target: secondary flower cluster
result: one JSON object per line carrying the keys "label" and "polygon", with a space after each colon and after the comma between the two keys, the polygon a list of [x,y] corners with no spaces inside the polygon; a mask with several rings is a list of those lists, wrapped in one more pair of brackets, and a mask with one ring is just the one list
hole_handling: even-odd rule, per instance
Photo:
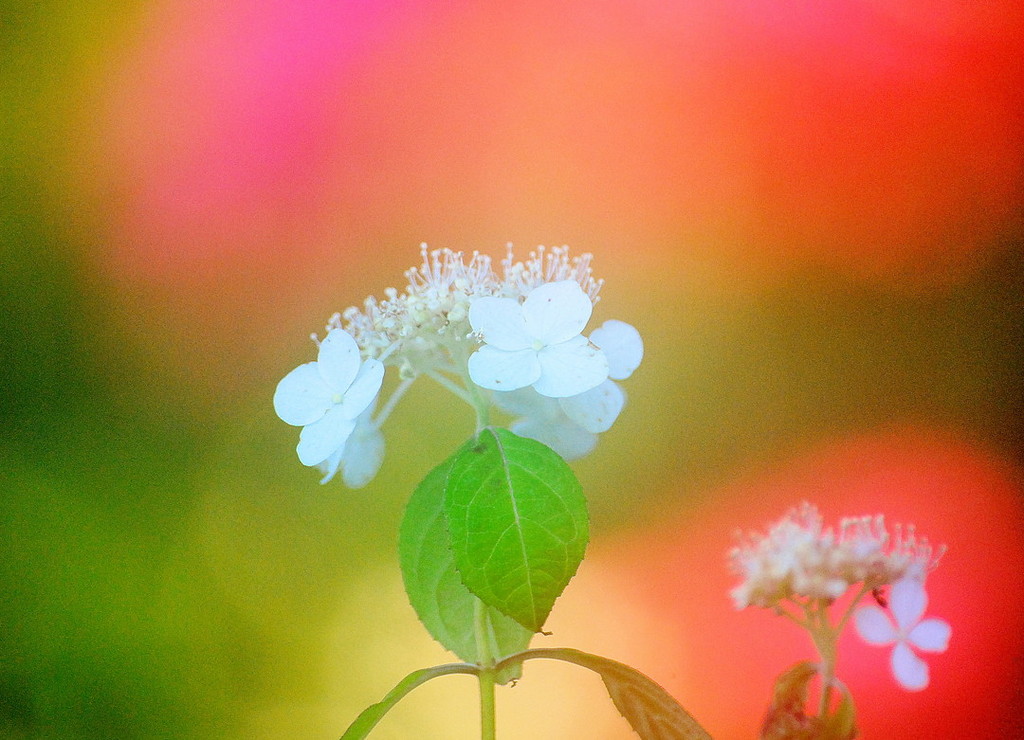
{"label": "secondary flower cluster", "polygon": [[921,579],[936,565],[943,551],[934,549],[926,539],[918,537],[912,526],[904,530],[898,527],[890,538],[882,516],[849,518],[842,519],[837,531],[825,526],[818,509],[804,502],[773,525],[766,534],[752,533],[730,551],[731,568],[744,579],[731,593],[736,607],[741,609],[750,605],[773,608],[785,600],[804,599],[836,599],[857,583],[870,590],[891,584],[906,576]]}
{"label": "secondary flower cluster", "polygon": [[[279,383],[274,399],[275,409],[284,422],[302,427],[297,451],[302,464],[320,467],[328,482],[340,469],[349,487],[365,486],[378,471],[385,448],[380,426],[411,383],[420,376],[430,377],[474,407],[480,421],[490,403],[517,417],[510,426],[515,433],[543,441],[569,460],[591,452],[599,434],[611,427],[625,403],[624,393],[615,381],[629,377],[642,360],[643,344],[638,332],[624,321],[607,321],[588,336],[583,335],[603,282],[592,277],[589,254],[570,258],[567,248],[537,249],[523,262],[515,262],[511,246],[496,273],[488,256],[473,253],[469,258],[447,249],[430,252],[421,246],[422,265],[408,270],[405,290],[387,288],[384,299],[367,298],[361,308],[352,307],[330,318],[317,360],[297,367]],[[401,381],[379,413],[373,416],[386,366],[396,366]]]}
{"label": "secondary flower cluster", "polygon": [[[920,690],[928,685],[928,668],[912,648],[928,652],[944,652],[951,634],[950,624],[937,618],[922,619],[928,601],[923,581],[944,553],[944,548],[934,548],[924,537],[918,537],[913,528],[897,529],[891,538],[881,515],[842,519],[838,531],[825,526],[817,508],[805,502],[770,527],[766,534],[750,534],[729,552],[732,567],[744,580],[730,592],[736,607],[759,606],[774,609],[809,630],[825,661],[833,662],[838,635],[862,595],[872,593],[878,605],[860,606],[852,615],[858,633],[869,644],[894,646],[891,656],[891,667],[898,684],[909,690]],[[834,601],[856,585],[857,594],[833,629],[827,614]],[[886,586],[892,586],[888,598],[883,595]]]}

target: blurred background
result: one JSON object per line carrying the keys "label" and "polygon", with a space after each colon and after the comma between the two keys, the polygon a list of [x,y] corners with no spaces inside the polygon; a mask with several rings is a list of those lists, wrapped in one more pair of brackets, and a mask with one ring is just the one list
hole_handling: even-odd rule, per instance
{"label": "blurred background", "polygon": [[[638,326],[648,347],[620,421],[575,468],[591,501],[593,538],[588,557],[535,645],[570,645],[636,665],[668,688],[718,738],[754,738],[776,674],[812,653],[807,637],[771,614],[731,609],[726,555],[737,529],[763,528],[801,500],[816,502],[828,518],[881,512],[950,547],[930,582],[930,612],[954,625],[950,651],[929,657],[933,684],[919,695],[902,692],[888,674],[887,651],[845,641],[839,670],[857,698],[863,738],[1024,737],[1024,635],[1022,447],[1022,49],[1024,10],[1018,2],[949,0],[525,2],[510,4],[332,1],[44,0],[0,3],[0,736],[14,738],[333,738],[412,669],[452,659],[421,630],[402,590],[395,548],[400,513],[413,486],[472,431],[471,416],[423,381],[385,425],[388,452],[381,475],[364,491],[326,485],[295,459],[296,430],[275,418],[270,399],[281,376],[316,355],[308,338],[332,313],[402,281],[423,243],[502,256],[509,240],[524,254],[541,243],[591,252],[605,285],[593,325],[614,317]],[[534,661],[517,687],[498,693],[501,738],[631,738],[594,675]],[[374,738],[478,737],[475,682],[454,676],[422,686],[381,723]]]}

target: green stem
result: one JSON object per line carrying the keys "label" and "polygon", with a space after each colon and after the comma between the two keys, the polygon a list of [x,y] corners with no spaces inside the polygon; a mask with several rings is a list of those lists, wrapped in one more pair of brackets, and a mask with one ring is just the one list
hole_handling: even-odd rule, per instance
{"label": "green stem", "polygon": [[426,374],[436,382],[476,409],[477,405],[473,397],[462,388],[461,388],[449,379],[439,373],[432,370],[427,370]]}
{"label": "green stem", "polygon": [[475,675],[478,671],[476,666],[463,663],[442,665],[415,671],[407,676],[379,702],[367,708],[361,713],[344,734],[341,740],[361,740],[366,737],[373,728],[387,712],[411,691],[431,679],[445,675],[456,674],[464,674]]}
{"label": "green stem", "polygon": [[478,599],[475,602],[474,625],[479,668],[478,677],[480,692],[481,730],[481,740],[496,740],[496,720],[495,697],[496,676],[495,663],[490,647],[490,623],[484,603]]}
{"label": "green stem", "polygon": [[376,419],[374,419],[374,424],[379,427],[388,417],[399,401],[415,380],[414,376],[413,378],[405,378],[396,388],[385,405],[378,413]]}
{"label": "green stem", "polygon": [[452,370],[460,375],[470,398],[470,402],[476,411],[477,421],[477,435],[489,424],[489,416],[490,406],[488,398],[481,394],[480,388],[474,383],[469,375],[468,366],[468,361],[471,353],[465,343],[460,343],[452,352],[455,368]]}
{"label": "green stem", "polygon": [[[835,674],[835,662],[834,655],[828,656],[822,653],[822,680],[821,693],[819,702],[818,715],[823,721],[826,718],[831,700],[832,690],[832,684]],[[818,652],[823,653],[820,647]]]}
{"label": "green stem", "polygon": [[820,603],[805,609],[808,617],[807,624],[815,645],[821,658],[821,668],[822,686],[818,714],[819,718],[825,719],[832,699],[833,687],[836,682],[837,650],[838,639],[859,601],[870,589],[864,585],[851,600],[845,612],[835,626],[830,623],[828,608]]}
{"label": "green stem", "polygon": [[811,631],[812,637],[821,659],[821,692],[819,702],[818,715],[822,720],[826,719],[832,695],[832,686],[835,675],[837,654],[837,644],[838,632],[831,627],[828,618],[827,607],[818,604],[810,622],[813,626]]}
{"label": "green stem", "polygon": [[859,591],[850,602],[845,613],[843,615],[837,624],[835,630],[837,634],[840,634],[853,613],[856,607],[865,594],[872,590],[865,585]]}
{"label": "green stem", "polygon": [[477,424],[476,433],[478,434],[489,425],[489,405],[486,399],[482,397],[476,385],[470,382],[470,392],[473,398],[474,406],[477,418]]}
{"label": "green stem", "polygon": [[496,734],[495,689],[496,682],[494,669],[481,669],[478,675],[480,687],[481,727],[481,740],[495,740]]}

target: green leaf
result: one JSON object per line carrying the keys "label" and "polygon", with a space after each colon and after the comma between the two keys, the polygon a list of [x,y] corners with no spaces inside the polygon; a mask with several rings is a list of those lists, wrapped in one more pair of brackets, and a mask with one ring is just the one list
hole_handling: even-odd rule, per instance
{"label": "green leaf", "polygon": [[604,664],[600,671],[603,680],[614,705],[638,735],[646,740],[652,739],[665,740],[710,740],[711,736],[662,687],[643,674],[623,664],[603,658]]}
{"label": "green leaf", "polygon": [[817,665],[809,661],[801,661],[780,674],[773,688],[772,697],[762,728],[760,737],[764,740],[814,740],[821,737],[821,721],[815,717],[809,717],[806,712],[810,681],[814,679],[818,672]]}
{"label": "green leaf", "polygon": [[601,677],[615,706],[637,734],[645,740],[711,740],[710,734],[669,694],[653,680],[631,667],[610,659],[569,648],[531,649],[508,659],[497,668],[534,658],[545,658],[561,660],[585,667],[598,673]]}
{"label": "green leaf", "polygon": [[487,428],[453,457],[443,502],[455,563],[465,585],[484,602],[535,632],[540,631],[553,605],[580,565],[588,539],[588,521],[585,500],[576,477],[559,455],[541,443],[520,437],[504,429]]}
{"label": "green leaf", "polygon": [[835,710],[826,720],[825,724],[827,736],[831,740],[851,740],[859,735],[856,725],[856,710],[849,690],[842,684],[834,679],[833,683],[840,689],[841,693],[839,703]]}
{"label": "green leaf", "polygon": [[[533,633],[491,607],[487,607],[464,586],[456,570],[444,518],[443,499],[453,457],[433,470],[417,487],[407,505],[399,533],[399,555],[402,574],[409,600],[420,619],[433,637],[445,647],[469,663],[479,663],[481,659],[475,635],[475,608],[485,608],[489,626],[488,658],[498,659],[522,650],[529,645]],[[499,678],[503,683],[519,674],[513,674]]]}

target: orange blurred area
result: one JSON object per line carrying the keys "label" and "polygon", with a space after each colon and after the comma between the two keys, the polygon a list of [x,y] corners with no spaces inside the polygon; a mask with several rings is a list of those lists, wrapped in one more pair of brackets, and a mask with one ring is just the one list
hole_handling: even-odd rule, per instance
{"label": "orange blurred area", "polygon": [[[620,638],[634,663],[642,664],[702,721],[716,739],[755,737],[775,677],[799,659],[816,659],[809,637],[788,621],[753,607],[736,612],[726,594],[738,580],[727,571],[726,554],[739,530],[763,531],[803,500],[819,506],[827,524],[836,525],[841,517],[884,513],[891,532],[895,523],[915,524],[918,533],[950,548],[928,580],[929,614],[947,620],[954,630],[948,652],[923,656],[931,668],[931,685],[920,693],[903,692],[891,677],[886,649],[865,645],[850,629],[841,642],[838,673],[855,698],[862,738],[1012,737],[1020,730],[1022,673],[1019,658],[1024,650],[1024,595],[1018,567],[1024,556],[1024,511],[1021,470],[1007,465],[984,449],[945,434],[909,427],[814,446],[796,457],[738,475],[735,481],[706,494],[700,503],[670,521],[594,545],[590,565],[607,575],[600,587],[604,599],[631,604],[650,626],[649,641],[640,646],[634,633]],[[608,631],[628,626],[604,624]],[[569,595],[586,601],[588,594]]]}

